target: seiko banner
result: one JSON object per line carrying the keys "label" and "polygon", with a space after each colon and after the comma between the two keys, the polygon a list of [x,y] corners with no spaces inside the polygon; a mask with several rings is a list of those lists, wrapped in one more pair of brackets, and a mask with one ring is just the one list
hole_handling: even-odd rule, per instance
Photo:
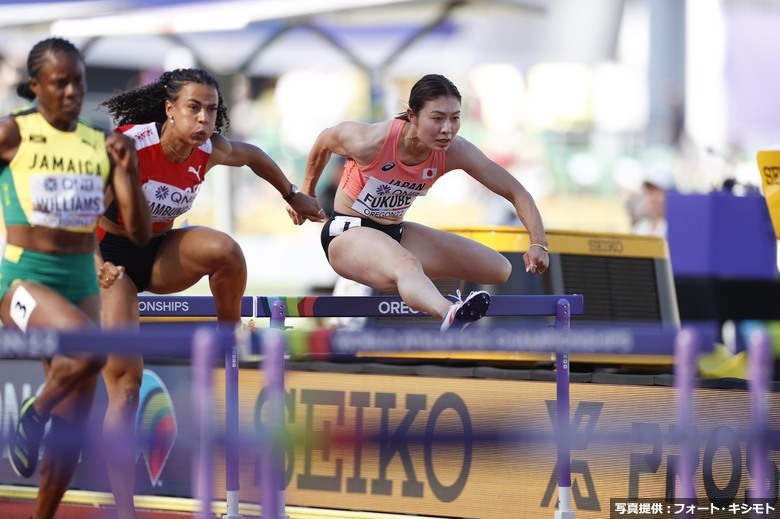
{"label": "seiko banner", "polygon": [[[552,517],[557,503],[556,447],[554,443],[555,384],[548,382],[419,377],[291,371],[286,374],[287,498],[288,505],[423,515],[493,519],[500,517]],[[571,427],[572,504],[578,518],[599,519],[610,517],[610,500],[625,502],[641,498],[660,501],[674,496],[679,484],[676,468],[681,451],[676,413],[676,391],[671,387],[571,384]],[[696,390],[695,442],[698,446],[695,478],[696,494],[702,503],[744,503],[751,481],[745,438],[749,423],[749,393],[743,390]],[[265,398],[259,373],[253,370],[242,370],[240,412],[243,431],[263,435]],[[259,458],[256,452],[241,455],[241,499],[259,502]],[[778,498],[778,451],[770,451],[769,487],[772,507]],[[770,429],[778,428],[780,401],[774,393],[769,398]],[[218,493],[224,497],[224,473],[216,476]],[[223,402],[221,377],[216,377],[217,402]]]}

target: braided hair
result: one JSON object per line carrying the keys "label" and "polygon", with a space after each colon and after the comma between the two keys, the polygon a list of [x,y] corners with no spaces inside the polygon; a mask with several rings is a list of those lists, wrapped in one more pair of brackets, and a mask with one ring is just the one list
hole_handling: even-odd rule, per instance
{"label": "braided hair", "polygon": [[155,82],[114,96],[99,105],[106,108],[113,118],[114,123],[118,126],[156,122],[163,123],[166,119],[165,100],[175,103],[182,89],[186,84],[195,83],[213,86],[217,90],[218,98],[218,105],[215,126],[215,133],[226,131],[229,126],[229,117],[217,81],[205,70],[192,68],[180,69],[164,72]]}
{"label": "braided hair", "polygon": [[[84,59],[77,47],[69,41],[61,38],[54,37],[42,40],[35,44],[28,54],[27,63],[27,72],[28,78],[35,78],[37,79],[44,64],[48,53],[56,54],[59,53],[70,53],[76,55],[83,63]],[[36,98],[36,94],[32,90],[29,85],[29,81],[25,80],[17,84],[16,90],[18,95],[23,98],[32,101]]]}

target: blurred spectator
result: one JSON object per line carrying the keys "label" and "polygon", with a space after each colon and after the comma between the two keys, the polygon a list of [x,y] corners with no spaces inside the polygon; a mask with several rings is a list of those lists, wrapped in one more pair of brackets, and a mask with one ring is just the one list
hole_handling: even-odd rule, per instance
{"label": "blurred spectator", "polygon": [[666,237],[667,229],[666,211],[665,206],[666,192],[675,188],[675,180],[672,172],[667,169],[651,169],[646,172],[641,189],[641,197],[633,210],[637,212],[632,215],[633,227],[633,233],[641,235],[649,235]]}

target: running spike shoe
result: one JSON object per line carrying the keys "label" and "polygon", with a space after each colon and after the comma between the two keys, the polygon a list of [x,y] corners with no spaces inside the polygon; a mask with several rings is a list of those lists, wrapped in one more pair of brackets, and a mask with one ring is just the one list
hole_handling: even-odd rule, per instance
{"label": "running spike shoe", "polygon": [[457,301],[449,309],[441,325],[440,330],[443,334],[454,326],[459,330],[463,329],[471,323],[483,317],[487,312],[490,302],[490,295],[484,291],[472,291],[465,300],[461,298],[460,290],[457,290]]}
{"label": "running spike shoe", "polygon": [[8,445],[8,456],[14,472],[21,477],[28,478],[34,474],[38,460],[41,441],[43,437],[46,422],[39,417],[33,406],[36,397],[32,396],[24,401],[20,410],[19,420],[14,434]]}

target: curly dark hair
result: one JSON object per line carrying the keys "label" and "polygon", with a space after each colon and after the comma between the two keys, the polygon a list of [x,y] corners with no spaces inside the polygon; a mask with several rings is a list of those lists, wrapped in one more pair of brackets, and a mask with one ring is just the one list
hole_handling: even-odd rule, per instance
{"label": "curly dark hair", "polygon": [[[28,78],[37,78],[45,61],[47,54],[69,53],[78,56],[83,63],[84,59],[77,47],[69,41],[61,38],[53,37],[39,41],[33,46],[28,55],[27,62],[27,72]],[[17,84],[16,89],[18,95],[23,98],[31,101],[35,99],[37,95],[29,88],[28,79]]]}
{"label": "curly dark hair", "polygon": [[155,122],[163,123],[166,119],[165,100],[175,103],[182,89],[186,84],[195,83],[213,86],[217,90],[218,98],[218,105],[215,126],[215,133],[219,134],[228,129],[229,125],[229,118],[218,83],[206,70],[193,68],[181,69],[165,72],[153,83],[113,96],[98,106],[107,108],[117,126]]}

